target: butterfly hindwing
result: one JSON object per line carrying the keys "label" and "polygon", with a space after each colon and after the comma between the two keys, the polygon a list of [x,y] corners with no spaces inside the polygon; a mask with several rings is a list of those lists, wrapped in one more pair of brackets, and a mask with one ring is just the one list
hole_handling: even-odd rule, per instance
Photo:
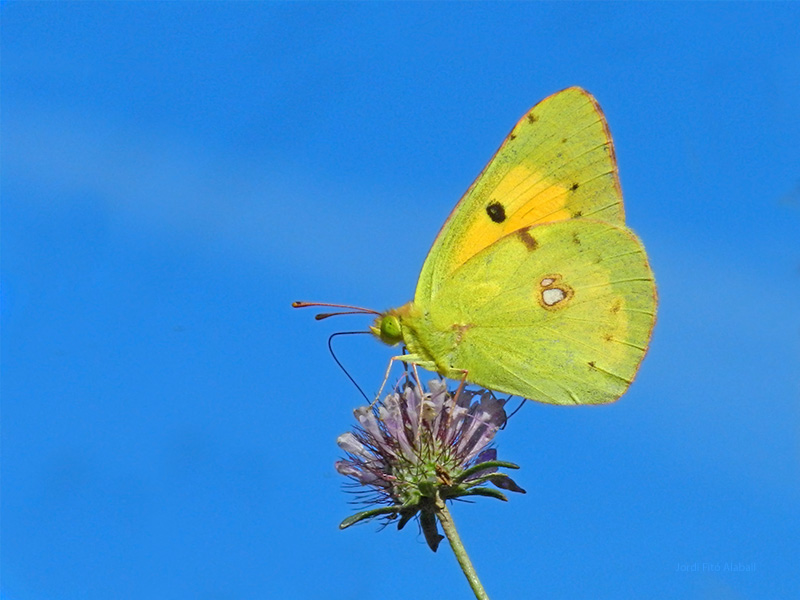
{"label": "butterfly hindwing", "polygon": [[468,260],[443,281],[431,304],[416,303],[420,317],[406,322],[415,337],[406,340],[410,348],[435,357],[440,371],[455,379],[466,371],[467,380],[484,387],[548,403],[561,404],[596,404],[614,401],[628,388],[646,351],[654,320],[656,299],[654,279],[642,244],[627,228],[589,220],[569,220],[521,229],[500,239]]}

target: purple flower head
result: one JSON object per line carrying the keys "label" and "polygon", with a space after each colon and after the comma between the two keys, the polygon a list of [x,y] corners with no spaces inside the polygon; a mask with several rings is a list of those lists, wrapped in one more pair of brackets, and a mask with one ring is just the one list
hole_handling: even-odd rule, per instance
{"label": "purple flower head", "polygon": [[426,392],[409,380],[398,393],[387,395],[383,402],[371,407],[359,407],[354,412],[358,424],[353,431],[340,435],[337,442],[346,457],[336,463],[337,472],[351,479],[356,486],[363,486],[362,502],[385,506],[361,512],[345,520],[339,527],[344,528],[361,521],[380,516],[390,520],[399,517],[398,529],[402,527],[417,514],[428,542],[434,552],[440,539],[433,516],[433,503],[437,497],[444,501],[466,496],[488,496],[506,500],[505,495],[497,489],[485,487],[487,483],[508,491],[524,492],[507,475],[497,472],[499,468],[519,468],[511,463],[497,461],[497,450],[490,446],[496,433],[506,422],[505,401],[497,399],[491,392],[462,390],[456,395],[450,394],[444,381],[431,380]]}

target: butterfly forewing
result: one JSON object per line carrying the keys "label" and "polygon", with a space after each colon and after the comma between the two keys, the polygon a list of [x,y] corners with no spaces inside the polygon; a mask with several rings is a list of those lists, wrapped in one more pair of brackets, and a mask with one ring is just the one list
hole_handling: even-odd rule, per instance
{"label": "butterfly forewing", "polygon": [[423,267],[415,297],[417,301],[431,298],[451,273],[471,257],[512,231],[534,224],[587,217],[621,225],[624,221],[623,206],[612,142],[604,116],[593,97],[581,88],[568,88],[540,102],[519,121],[497,152],[454,209],[436,239]]}

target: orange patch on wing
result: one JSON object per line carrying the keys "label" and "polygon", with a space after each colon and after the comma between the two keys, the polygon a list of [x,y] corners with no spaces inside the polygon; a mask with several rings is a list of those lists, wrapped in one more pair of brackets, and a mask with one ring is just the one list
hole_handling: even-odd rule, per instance
{"label": "orange patch on wing", "polygon": [[518,202],[516,207],[512,209],[510,218],[504,224],[508,232],[513,231],[521,227],[540,223],[564,220],[572,218],[571,212],[565,208],[568,198],[566,189],[560,186],[551,184],[547,182],[541,182],[528,189],[525,195],[526,201]]}
{"label": "orange patch on wing", "polygon": [[501,222],[495,222],[485,210],[476,213],[476,217],[464,230],[456,255],[455,264],[462,264],[480,251],[504,236],[525,227],[540,223],[570,219],[573,215],[565,207],[568,201],[568,189],[554,184],[540,173],[520,164],[511,168],[499,182],[487,197],[487,206],[498,202],[502,207],[505,217]]}

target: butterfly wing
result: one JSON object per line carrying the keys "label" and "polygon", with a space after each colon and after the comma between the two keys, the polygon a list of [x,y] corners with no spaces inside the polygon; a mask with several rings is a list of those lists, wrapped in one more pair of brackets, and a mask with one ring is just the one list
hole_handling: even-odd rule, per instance
{"label": "butterfly wing", "polygon": [[516,125],[493,157],[459,202],[441,229],[423,266],[415,296],[417,301],[431,298],[448,275],[478,252],[512,231],[535,224],[584,217],[619,224],[624,222],[623,204],[611,137],[599,105],[589,93],[576,86],[554,94],[533,107]]}
{"label": "butterfly wing", "polygon": [[580,219],[546,224],[521,229],[503,238],[469,259],[446,279],[430,304],[419,305],[419,320],[408,324],[412,337],[406,340],[412,353],[436,358],[437,370],[457,379],[465,370],[467,380],[487,388],[553,404],[599,404],[615,401],[629,386],[646,351],[655,319],[656,296],[654,279],[642,244],[628,229],[607,223]]}

